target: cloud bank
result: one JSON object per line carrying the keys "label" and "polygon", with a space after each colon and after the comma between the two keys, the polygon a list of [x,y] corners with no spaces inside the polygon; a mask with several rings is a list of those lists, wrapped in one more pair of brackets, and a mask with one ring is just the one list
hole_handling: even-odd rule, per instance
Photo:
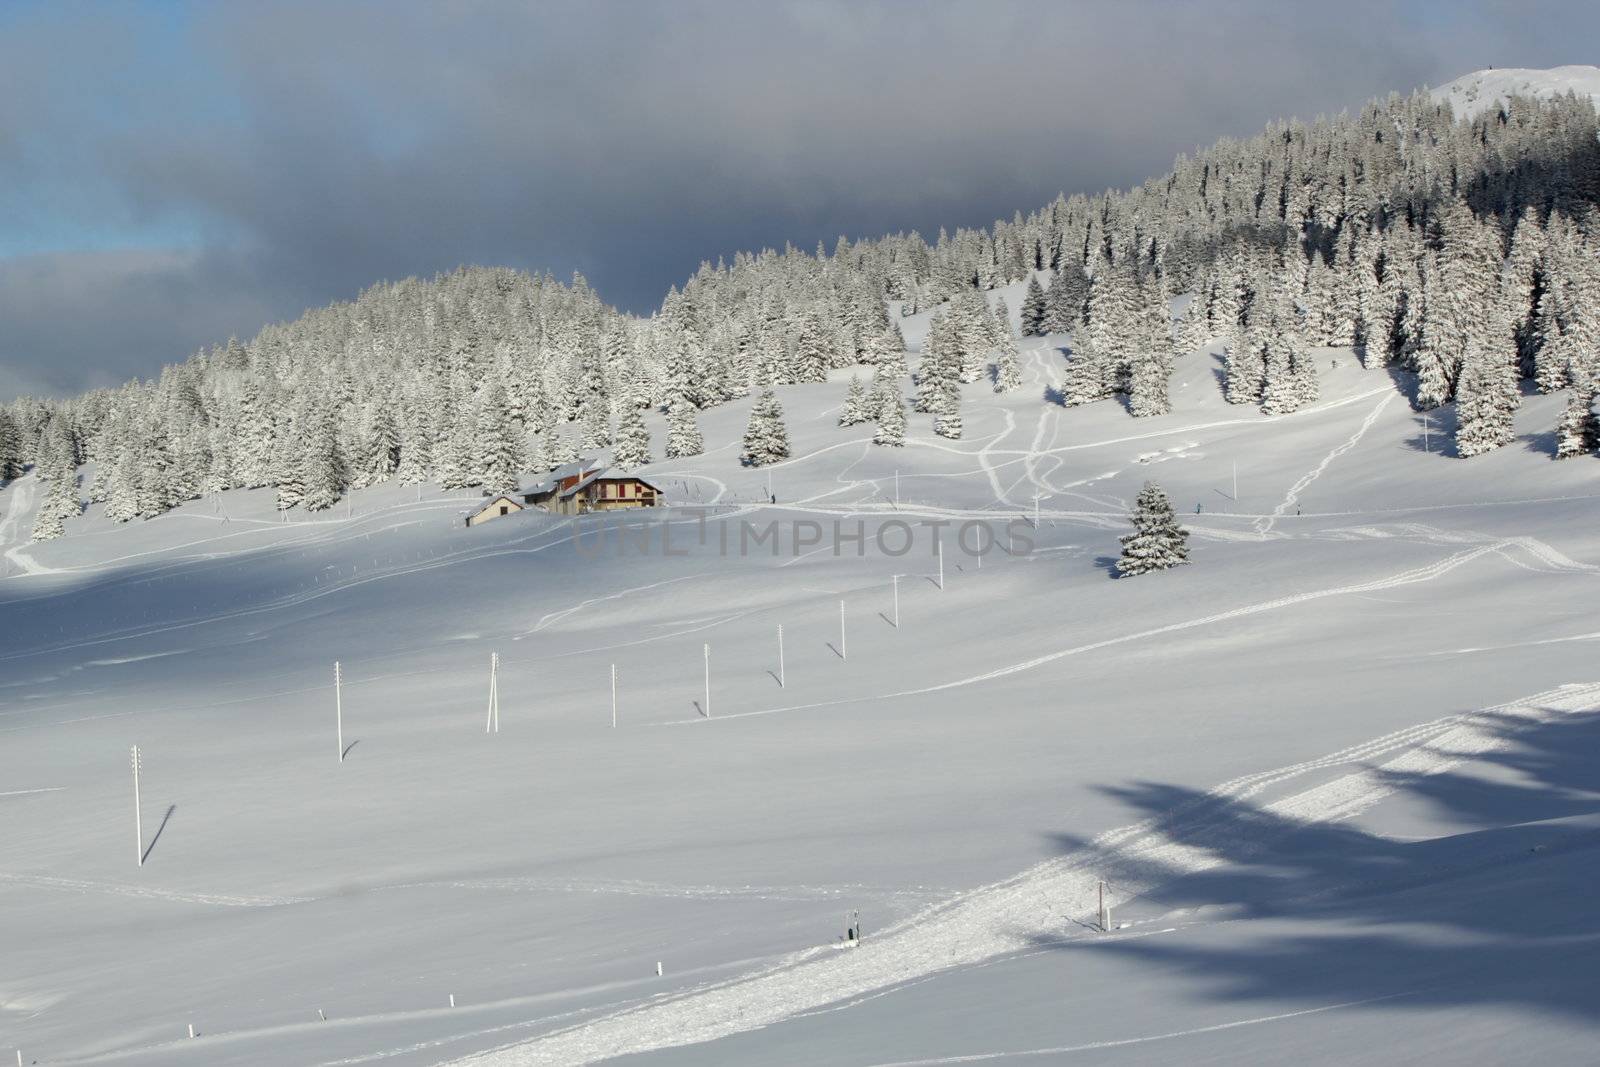
{"label": "cloud bank", "polygon": [[1127,186],[1164,171],[1174,155],[1288,115],[1309,118],[1490,65],[1548,66],[1585,60],[1567,42],[1600,39],[1600,12],[1589,5],[1334,3],[706,3],[674,3],[98,5],[38,4],[0,14],[0,217],[0,400],[20,391],[62,393],[151,373],[199,347],[355,293],[372,282],[481,262],[585,276],[610,303],[645,313],[703,260],[749,248],[987,223],[1071,192]]}

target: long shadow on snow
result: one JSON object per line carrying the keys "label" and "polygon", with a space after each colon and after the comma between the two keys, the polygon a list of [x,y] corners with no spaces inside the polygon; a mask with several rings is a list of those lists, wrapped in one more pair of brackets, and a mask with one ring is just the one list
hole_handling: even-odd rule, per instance
{"label": "long shadow on snow", "polygon": [[[1223,801],[1184,787],[1146,782],[1106,790],[1159,822],[1172,842],[1209,853],[1219,865],[1197,874],[1149,860],[1133,864],[1119,855],[1106,861],[1156,888],[1119,905],[1115,918],[1153,919],[1180,909],[1215,908],[1209,918],[1265,920],[1240,924],[1235,937],[1109,937],[1088,943],[1087,951],[1110,954],[1164,971],[1186,971],[1218,1002],[1335,1003],[1404,991],[1387,1009],[1484,1004],[1562,1014],[1600,1023],[1600,909],[1593,905],[1600,855],[1600,716],[1592,712],[1517,730],[1501,748],[1441,774],[1387,774],[1384,783],[1396,791],[1376,808],[1400,803],[1428,814],[1427,830],[1441,835],[1415,840],[1380,836],[1348,822],[1301,823],[1251,803]],[[1043,947],[1086,949],[1077,925],[1036,942]],[[1055,835],[1063,851],[1095,853],[1093,843],[1070,835]],[[1471,827],[1456,834],[1436,827]]]}

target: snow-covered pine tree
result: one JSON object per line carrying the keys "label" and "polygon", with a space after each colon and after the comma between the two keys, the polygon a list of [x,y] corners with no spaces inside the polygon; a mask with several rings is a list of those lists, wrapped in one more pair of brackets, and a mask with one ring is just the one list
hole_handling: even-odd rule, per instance
{"label": "snow-covered pine tree", "polygon": [[934,433],[948,439],[957,440],[962,437],[962,421],[960,411],[961,398],[958,381],[947,378],[940,402],[934,415],[933,426]]}
{"label": "snow-covered pine tree", "polygon": [[559,426],[553,426],[548,433],[549,441],[547,451],[550,470],[578,462],[581,457],[579,449],[575,445],[571,434]]}
{"label": "snow-covered pine tree", "polygon": [[0,407],[0,483],[7,483],[21,476],[24,470],[20,433],[15,419],[4,409]]}
{"label": "snow-covered pine tree", "polygon": [[930,320],[916,376],[914,409],[921,412],[935,412],[943,399],[946,379],[955,379],[959,373],[960,352],[959,328],[955,322],[955,312],[950,307],[934,314]]}
{"label": "snow-covered pine tree", "polygon": [[108,519],[117,522],[126,522],[139,515],[138,487],[138,453],[130,443],[123,443],[119,449],[115,458],[107,461],[111,466],[105,492],[105,514]]}
{"label": "snow-covered pine tree", "polygon": [[1157,275],[1146,279],[1139,287],[1139,309],[1136,324],[1136,338],[1130,364],[1129,411],[1136,417],[1166,414],[1171,410],[1169,389],[1173,368],[1173,357],[1169,307],[1163,283]]}
{"label": "snow-covered pine tree", "polygon": [[672,399],[668,411],[668,434],[665,454],[669,458],[680,458],[702,454],[704,450],[703,437],[697,426],[696,408],[681,394]]}
{"label": "snow-covered pine tree", "polygon": [[1491,352],[1472,346],[1467,352],[1456,392],[1457,425],[1455,432],[1456,453],[1460,458],[1468,458],[1496,449],[1514,440],[1513,420],[1519,398],[1515,365],[1505,352]]}
{"label": "snow-covered pine tree", "polygon": [[845,399],[841,407],[837,424],[841,426],[853,426],[864,422],[871,421],[872,415],[869,409],[869,399],[859,375],[852,375]]}
{"label": "snow-covered pine tree", "polygon": [[1073,330],[1082,319],[1089,286],[1089,281],[1076,257],[1063,256],[1062,264],[1056,268],[1046,292],[1046,312],[1044,325],[1046,333],[1065,333]]}
{"label": "snow-covered pine tree", "polygon": [[491,382],[480,392],[476,416],[476,443],[474,466],[484,488],[492,494],[506,493],[517,489],[524,458],[520,441],[510,418],[506,392],[498,382]]}
{"label": "snow-covered pine tree", "polygon": [[613,463],[625,471],[647,464],[651,461],[650,446],[650,436],[643,417],[643,410],[633,403],[626,403],[621,415],[613,449]]}
{"label": "snow-covered pine tree", "polygon": [[781,406],[771,387],[766,387],[752,407],[743,441],[742,463],[747,466],[759,467],[780,461],[790,455],[789,443]]}
{"label": "snow-covered pine tree", "polygon": [[1594,452],[1600,448],[1600,415],[1595,412],[1595,386],[1590,382],[1582,387],[1575,386],[1570,390],[1567,407],[1556,428],[1557,440],[1555,458],[1563,459]]}
{"label": "snow-covered pine tree", "polygon": [[347,471],[330,414],[313,417],[313,432],[302,460],[303,504],[307,511],[325,510],[338,502],[347,485]]}
{"label": "snow-covered pine tree", "polygon": [[1016,341],[1008,331],[1002,337],[995,351],[995,362],[993,366],[993,390],[998,393],[1010,392],[1023,384]]}
{"label": "snow-covered pine tree", "polygon": [[1003,296],[996,294],[990,310],[991,330],[991,343],[998,343],[1001,339],[1013,336],[1009,319],[1009,308]]}
{"label": "snow-covered pine tree", "polygon": [[871,401],[877,423],[873,440],[876,445],[899,446],[904,444],[907,422],[907,416],[901,392],[901,378],[890,376],[880,367],[874,378]]}
{"label": "snow-covered pine tree", "polygon": [[1048,311],[1045,293],[1041,287],[1036,275],[1030,275],[1021,309],[1021,332],[1023,336],[1040,336],[1046,332]]}
{"label": "snow-covered pine tree", "polygon": [[60,536],[65,532],[64,521],[82,514],[82,505],[79,497],[76,471],[64,462],[57,462],[49,473],[45,495],[36,512],[32,534],[33,540],[49,540]]}
{"label": "snow-covered pine tree", "polygon": [[1154,482],[1146,482],[1129,517],[1135,531],[1121,537],[1122,550],[1117,569],[1119,575],[1129,576],[1167,569],[1188,562],[1187,531],[1177,523],[1174,510],[1165,491]]}

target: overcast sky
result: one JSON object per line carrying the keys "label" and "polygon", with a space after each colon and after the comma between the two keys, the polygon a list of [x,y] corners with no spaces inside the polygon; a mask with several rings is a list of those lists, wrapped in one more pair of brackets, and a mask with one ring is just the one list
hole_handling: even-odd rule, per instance
{"label": "overcast sky", "polygon": [[906,230],[985,224],[1066,193],[1126,186],[1166,170],[1174,155],[1287,115],[1309,118],[1491,65],[1540,67],[1596,61],[1600,3],[1315,2],[1007,3],[544,2],[522,5],[462,3],[22,3],[0,2],[0,401],[22,392],[59,394],[151,374],[199,347],[355,294],[369,283],[476,263],[585,274],[609,303],[645,313],[703,260],[746,249]]}

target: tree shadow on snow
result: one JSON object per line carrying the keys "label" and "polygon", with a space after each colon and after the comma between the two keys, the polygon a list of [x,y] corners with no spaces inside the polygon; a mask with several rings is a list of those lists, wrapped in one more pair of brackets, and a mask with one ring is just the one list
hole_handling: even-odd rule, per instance
{"label": "tree shadow on snow", "polygon": [[1501,717],[1507,740],[1500,748],[1439,773],[1382,770],[1383,756],[1292,781],[1270,796],[1281,799],[1377,763],[1381,785],[1392,791],[1373,810],[1412,819],[1423,837],[1382,836],[1349,819],[1309,823],[1283,815],[1270,801],[1239,801],[1169,784],[1140,782],[1104,790],[1155,823],[1180,854],[1216,860],[1207,870],[1169,865],[1173,849],[1147,850],[1142,856],[1111,852],[1071,834],[1050,835],[1062,852],[1074,854],[1112,883],[1155,887],[1117,904],[1112,920],[1133,918],[1136,935],[1165,914],[1207,908],[1215,919],[1269,920],[1228,926],[1227,936],[1112,936],[1085,942],[1081,916],[1037,945],[1095,952],[1193,978],[1200,995],[1220,1002],[1339,1003],[1401,993],[1386,1009],[1492,1005],[1600,1022],[1600,998],[1594,994],[1600,936],[1600,910],[1593,906],[1593,886],[1600,864],[1600,713],[1571,714],[1533,727]]}

